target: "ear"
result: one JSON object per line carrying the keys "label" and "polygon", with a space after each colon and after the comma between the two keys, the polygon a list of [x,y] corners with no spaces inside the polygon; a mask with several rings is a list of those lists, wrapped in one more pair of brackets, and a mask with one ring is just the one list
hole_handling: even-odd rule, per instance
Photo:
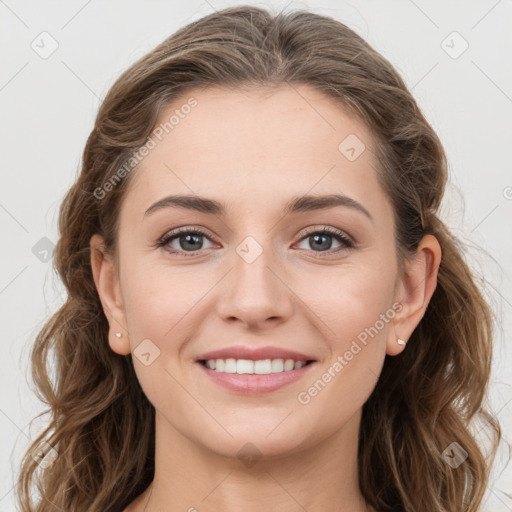
{"label": "ear", "polygon": [[406,346],[397,343],[398,338],[407,342],[423,317],[437,285],[437,276],[442,254],[440,244],[433,235],[425,235],[421,241],[414,256],[405,260],[404,264],[405,268],[403,274],[399,279],[396,289],[396,300],[403,306],[398,310],[394,319],[394,329],[390,328],[386,353],[390,355],[396,355],[402,352]]}
{"label": "ear", "polygon": [[[130,353],[130,348],[128,334],[126,326],[124,309],[118,275],[113,257],[106,252],[103,237],[98,234],[94,234],[91,238],[90,242],[91,264],[95,285],[106,317],[109,323],[109,344],[112,350],[121,355],[126,355]],[[116,332],[120,332],[122,337],[116,337]]]}

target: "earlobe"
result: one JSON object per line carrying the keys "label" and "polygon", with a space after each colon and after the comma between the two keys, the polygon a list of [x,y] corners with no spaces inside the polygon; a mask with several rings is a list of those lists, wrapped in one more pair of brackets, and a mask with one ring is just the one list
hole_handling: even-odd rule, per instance
{"label": "earlobe", "polygon": [[[130,348],[128,336],[124,335],[127,331],[126,329],[125,314],[120,291],[119,281],[114,262],[112,256],[106,252],[103,238],[100,234],[96,234],[91,237],[90,243],[91,263],[92,272],[95,284],[103,309],[105,315],[109,323],[109,344],[112,350],[121,355],[126,355],[130,353]],[[121,333],[123,336],[116,336],[116,333]]]}
{"label": "earlobe", "polygon": [[433,235],[425,235],[421,241],[413,258],[405,260],[405,270],[399,282],[397,299],[403,307],[395,317],[393,327],[390,331],[387,343],[387,355],[397,355],[405,349],[406,345],[398,342],[400,340],[407,342],[423,317],[437,285],[437,277],[442,254],[438,240]]}

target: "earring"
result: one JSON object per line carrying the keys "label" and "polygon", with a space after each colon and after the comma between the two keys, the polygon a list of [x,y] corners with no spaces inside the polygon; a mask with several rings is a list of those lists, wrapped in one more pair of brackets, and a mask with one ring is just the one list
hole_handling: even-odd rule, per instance
{"label": "earring", "polygon": [[397,342],[400,345],[406,345],[406,341],[403,340],[399,338],[398,337]]}
{"label": "earring", "polygon": [[122,336],[122,333],[120,332],[116,332],[115,335],[118,339],[119,338]]}

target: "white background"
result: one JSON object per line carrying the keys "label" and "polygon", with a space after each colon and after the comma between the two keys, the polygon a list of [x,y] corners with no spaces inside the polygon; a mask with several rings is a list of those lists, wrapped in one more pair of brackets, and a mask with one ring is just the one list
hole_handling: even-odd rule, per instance
{"label": "white background", "polygon": [[[112,1],[86,0],[59,2],[0,0],[0,88],[2,157],[1,161],[0,218],[2,233],[0,284],[1,358],[0,451],[0,512],[14,510],[13,475],[17,473],[20,455],[43,422],[28,423],[43,408],[29,387],[28,353],[37,331],[63,301],[62,287],[52,272],[51,261],[40,261],[32,249],[44,236],[56,243],[58,207],[65,192],[75,179],[84,145],[103,97],[120,72],[180,27],[211,12],[243,2],[199,1]],[[468,255],[478,273],[489,280],[489,295],[498,318],[490,403],[500,419],[507,442],[512,442],[512,349],[510,339],[512,310],[511,267],[512,174],[511,169],[512,124],[512,4],[511,0],[453,1],[400,0],[383,2],[354,0],[350,2],[333,1],[261,2],[251,4],[271,8],[275,13],[287,4],[287,10],[303,8],[334,17],[347,24],[390,60],[405,80],[445,146],[450,164],[450,182],[443,211],[454,233],[471,246]],[[505,467],[507,447],[502,445],[487,497],[486,510],[493,512],[512,512],[512,462]],[[45,60],[30,47],[45,30],[58,42],[58,49]],[[464,40],[470,45],[458,58],[451,58],[463,48]]]}

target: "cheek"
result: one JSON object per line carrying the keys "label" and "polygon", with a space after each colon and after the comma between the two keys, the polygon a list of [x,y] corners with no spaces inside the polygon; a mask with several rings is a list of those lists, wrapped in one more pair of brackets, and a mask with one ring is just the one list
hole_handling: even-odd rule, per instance
{"label": "cheek", "polygon": [[322,428],[311,428],[319,439],[334,433],[352,417],[356,411],[362,407],[374,389],[382,369],[386,353],[386,337],[392,317],[394,312],[389,305],[390,296],[385,287],[378,289],[374,286],[368,288],[368,294],[360,283],[353,287],[346,281],[346,286],[336,294],[324,296],[325,303],[322,318],[330,328],[325,331],[329,355],[312,378],[304,382],[297,394],[296,399],[301,414],[315,422],[315,418],[321,418]]}
{"label": "cheek", "polygon": [[157,410],[164,410],[169,417],[182,414],[185,397],[182,388],[177,381],[180,351],[188,335],[187,328],[187,317],[203,293],[178,269],[171,269],[134,259],[123,267],[121,277],[124,305],[134,366],[138,380],[147,398]]}
{"label": "cheek", "polygon": [[153,336],[157,340],[163,340],[174,330],[179,328],[178,323],[193,309],[195,305],[208,290],[208,283],[210,278],[191,266],[180,268],[142,262],[134,263],[126,266],[122,277],[124,305],[129,331],[136,338]]}
{"label": "cheek", "polygon": [[[378,331],[385,335],[394,311],[392,307],[396,275],[392,268],[388,268],[387,273],[373,263],[369,263],[364,266],[348,266],[331,272],[317,273],[313,277],[302,280],[303,284],[298,294],[308,306],[324,322],[326,336],[332,340],[333,349],[342,350],[354,340],[358,338],[363,339],[364,335],[358,336],[377,324]],[[373,337],[378,337],[372,329]]]}
{"label": "cheek", "polygon": [[[346,267],[335,272],[320,274],[309,280],[298,294],[321,322],[317,321],[317,326],[324,334],[328,356],[312,382],[306,383],[298,400],[303,405],[312,403],[311,412],[316,409],[319,414],[326,411],[334,423],[341,421],[363,404],[372,392],[382,368],[386,351],[386,339],[395,314],[393,307],[393,296],[396,274],[389,264],[387,272],[374,261],[364,266]],[[331,403],[338,403],[341,407],[331,408]]]}
{"label": "cheek", "polygon": [[[283,275],[293,293],[288,292],[288,300],[297,302],[296,315],[308,317],[330,341],[332,350],[338,352],[344,351],[356,337],[364,338],[365,330],[371,328],[391,306],[394,286],[395,271],[390,264],[391,258],[385,258],[381,253],[380,257],[373,255],[361,258],[359,262],[325,266],[300,265]],[[129,331],[133,337],[134,344],[145,338],[153,338],[163,343],[173,333],[181,332],[188,316],[203,307],[203,299],[210,304],[215,292],[215,285],[224,272],[224,267],[212,272],[212,267],[207,265],[172,265],[162,261],[155,262],[141,257],[139,261],[132,259],[122,267],[123,296]],[[288,318],[291,324],[301,322],[301,318]],[[383,327],[379,324],[379,331],[386,331],[387,324]]]}

